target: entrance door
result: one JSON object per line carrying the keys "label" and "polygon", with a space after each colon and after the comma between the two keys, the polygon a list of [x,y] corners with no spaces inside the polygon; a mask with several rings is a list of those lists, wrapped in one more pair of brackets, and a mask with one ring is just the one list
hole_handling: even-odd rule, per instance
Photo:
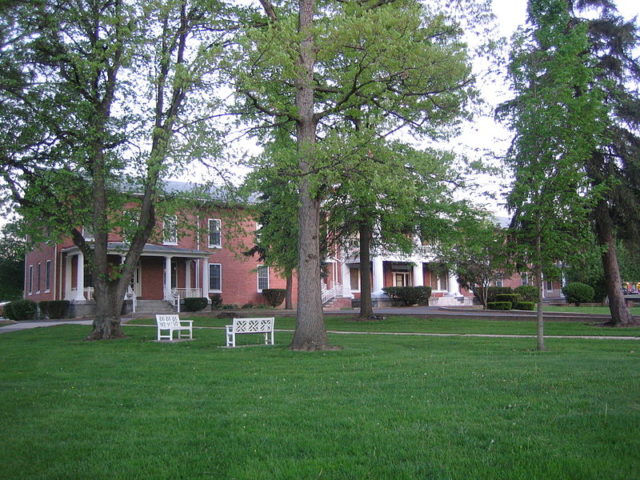
{"label": "entrance door", "polygon": [[409,273],[407,272],[394,272],[394,286],[398,287],[402,287],[409,286]]}
{"label": "entrance door", "polygon": [[141,266],[138,264],[133,274],[130,285],[134,292],[137,298],[141,296],[142,289],[141,286]]}

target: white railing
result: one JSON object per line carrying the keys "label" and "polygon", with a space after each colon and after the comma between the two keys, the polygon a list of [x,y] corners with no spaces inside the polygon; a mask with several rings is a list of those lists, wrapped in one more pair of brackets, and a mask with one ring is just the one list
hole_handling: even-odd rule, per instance
{"label": "white railing", "polygon": [[203,297],[201,288],[172,288],[172,295],[177,296],[181,299],[195,297]]}
{"label": "white railing", "polygon": [[342,285],[336,284],[330,289],[326,289],[323,284],[321,289],[322,297],[322,303],[323,305],[337,297],[342,293]]}

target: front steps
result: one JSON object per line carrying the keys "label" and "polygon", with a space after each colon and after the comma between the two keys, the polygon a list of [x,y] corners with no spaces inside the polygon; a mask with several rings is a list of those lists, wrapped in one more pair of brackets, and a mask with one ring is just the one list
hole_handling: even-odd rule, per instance
{"label": "front steps", "polygon": [[169,302],[162,300],[137,300],[136,310],[135,314],[169,314],[176,313],[175,309]]}

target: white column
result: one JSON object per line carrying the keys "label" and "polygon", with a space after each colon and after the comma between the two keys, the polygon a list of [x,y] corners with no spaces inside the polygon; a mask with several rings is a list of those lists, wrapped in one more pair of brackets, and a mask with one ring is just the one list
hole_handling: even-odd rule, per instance
{"label": "white column", "polygon": [[209,264],[207,259],[203,259],[202,264],[202,284],[203,296],[209,299]]}
{"label": "white column", "polygon": [[382,257],[375,256],[373,259],[373,294],[378,295],[383,295],[384,280],[384,276],[383,261]]}
{"label": "white column", "polygon": [[73,300],[72,293],[72,256],[67,254],[65,264],[65,292],[64,299],[69,301]]}
{"label": "white column", "polygon": [[75,301],[85,301],[84,292],[84,254],[80,251],[77,256],[77,268],[76,283],[77,287],[76,292],[74,298]]}
{"label": "white column", "polygon": [[167,256],[163,258],[165,258],[164,279],[164,300],[172,300],[171,295],[171,264],[172,256]]}
{"label": "white column", "polygon": [[424,286],[424,282],[423,265],[421,261],[419,261],[413,267],[413,286]]}
{"label": "white column", "polygon": [[347,298],[353,298],[353,295],[351,291],[351,280],[350,270],[349,266],[345,263],[341,263],[342,277],[342,295]]}
{"label": "white column", "polygon": [[453,296],[460,296],[460,292],[459,285],[457,280],[456,275],[449,271],[448,274],[448,293]]}

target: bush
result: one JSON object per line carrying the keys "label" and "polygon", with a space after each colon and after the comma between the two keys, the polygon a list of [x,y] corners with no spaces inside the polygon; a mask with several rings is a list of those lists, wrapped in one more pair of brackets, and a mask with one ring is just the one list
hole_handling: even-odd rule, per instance
{"label": "bush", "polygon": [[208,299],[203,297],[188,297],[184,299],[185,310],[191,312],[195,312],[203,310],[208,304]]}
{"label": "bush", "polygon": [[430,294],[431,296],[431,287],[420,286],[412,287],[386,287],[382,289],[389,297],[395,301],[401,302],[403,305],[408,306],[416,304],[423,305],[428,305]]}
{"label": "bush", "polygon": [[583,283],[577,282],[569,283],[569,284],[562,288],[562,291],[566,298],[567,302],[574,303],[577,307],[582,303],[592,302],[594,297],[595,292],[593,287]]}
{"label": "bush", "polygon": [[30,320],[35,319],[36,314],[37,310],[37,304],[30,300],[18,300],[5,305],[5,313],[7,314],[7,318],[18,321],[25,320]]}
{"label": "bush", "polygon": [[514,289],[514,292],[520,295],[521,299],[526,302],[538,302],[538,289],[536,286],[528,285],[523,285]]}
{"label": "bush", "polygon": [[69,310],[70,302],[66,300],[54,300],[52,301],[43,301],[39,302],[39,306],[41,314],[51,319],[59,319],[66,318]]}
{"label": "bush", "polygon": [[495,310],[511,310],[512,308],[512,302],[507,301],[501,302],[495,301],[497,302],[489,302],[488,305],[488,309]]}
{"label": "bush", "polygon": [[495,302],[510,302],[514,305],[518,302],[520,301],[520,297],[518,294],[514,293],[503,293],[501,294],[497,294],[495,297]]}
{"label": "bush", "polygon": [[487,292],[487,302],[495,302],[497,301],[496,296],[500,294],[512,294],[514,290],[510,287],[499,287],[491,286],[493,287],[488,287]]}
{"label": "bush", "polygon": [[521,301],[516,303],[513,306],[514,309],[519,310],[526,310],[531,311],[535,310],[536,302]]}
{"label": "bush", "polygon": [[213,309],[217,309],[222,307],[223,301],[221,294],[217,293],[216,294],[212,294],[210,295],[211,303],[211,308]]}
{"label": "bush", "polygon": [[280,305],[284,301],[286,294],[286,289],[263,289],[262,294],[265,298],[267,302],[270,306],[275,308]]}

